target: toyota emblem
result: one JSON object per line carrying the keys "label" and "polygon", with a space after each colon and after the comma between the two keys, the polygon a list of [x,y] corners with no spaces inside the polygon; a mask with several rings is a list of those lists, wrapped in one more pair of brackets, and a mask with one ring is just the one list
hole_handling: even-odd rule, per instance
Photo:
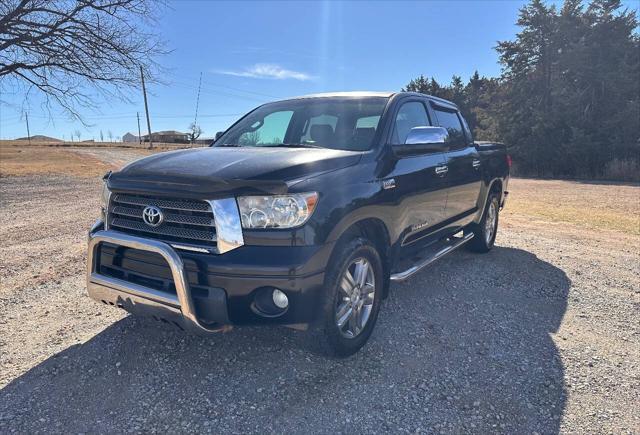
{"label": "toyota emblem", "polygon": [[146,206],[143,211],[143,221],[148,225],[153,227],[157,227],[163,222],[164,218],[163,212],[159,208],[155,206]]}

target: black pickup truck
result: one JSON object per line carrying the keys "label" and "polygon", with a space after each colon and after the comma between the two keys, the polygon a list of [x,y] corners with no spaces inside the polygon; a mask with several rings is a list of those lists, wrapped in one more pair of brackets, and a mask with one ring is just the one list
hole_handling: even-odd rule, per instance
{"label": "black pickup truck", "polygon": [[445,100],[416,93],[376,93],[366,92],[311,95],[262,105],[236,122],[209,147],[161,153],[141,159],[105,176],[102,216],[89,232],[87,286],[92,299],[195,332],[213,333],[241,324],[280,324],[302,329],[322,330],[329,352],[344,356],[358,351],[369,338],[391,281],[402,281],[463,244],[477,253],[492,249],[498,225],[498,214],[507,196],[510,159],[503,144],[474,142],[471,132],[456,106]]}

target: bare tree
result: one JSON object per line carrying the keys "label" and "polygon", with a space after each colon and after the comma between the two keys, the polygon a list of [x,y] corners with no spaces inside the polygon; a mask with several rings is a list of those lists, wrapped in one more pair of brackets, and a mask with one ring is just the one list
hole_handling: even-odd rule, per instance
{"label": "bare tree", "polygon": [[190,143],[194,143],[201,135],[203,131],[200,126],[194,122],[189,125],[189,133],[188,131],[189,139]]}
{"label": "bare tree", "polygon": [[113,142],[113,134],[111,130],[108,130],[107,133],[107,137],[108,137],[110,142]]}
{"label": "bare tree", "polygon": [[239,139],[239,143],[240,145],[249,146],[254,146],[260,143],[260,132],[256,131],[252,131],[254,132],[247,132],[242,134]]}
{"label": "bare tree", "polygon": [[74,133],[78,140],[78,143],[81,139],[81,132],[78,128]]}
{"label": "bare tree", "polygon": [[5,87],[15,92],[19,86],[25,93],[25,103],[32,89],[38,90],[44,95],[46,108],[51,112],[52,104],[59,104],[67,114],[82,121],[79,111],[81,107],[96,107],[96,95],[109,98],[116,97],[125,101],[132,88],[138,88],[140,84],[140,64],[143,68],[146,80],[153,81],[159,71],[159,65],[153,59],[165,52],[161,42],[155,34],[144,30],[151,28],[158,6],[164,4],[164,0],[1,0],[0,5],[0,94]]}
{"label": "bare tree", "polygon": [[100,130],[100,142],[104,142],[104,139],[103,132],[104,131]]}

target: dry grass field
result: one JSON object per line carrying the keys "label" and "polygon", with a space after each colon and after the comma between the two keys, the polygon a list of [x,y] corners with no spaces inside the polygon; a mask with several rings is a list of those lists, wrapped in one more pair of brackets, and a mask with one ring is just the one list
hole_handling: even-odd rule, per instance
{"label": "dry grass field", "polygon": [[94,177],[101,176],[110,169],[116,168],[134,158],[150,154],[151,151],[143,149],[118,149],[110,148],[100,149],[85,147],[60,147],[40,146],[24,147],[0,145],[0,177],[12,176],[45,175],[61,174],[82,177]]}
{"label": "dry grass field", "polygon": [[553,226],[569,225],[588,230],[611,230],[640,235],[640,183],[586,182],[514,179],[511,185],[512,194],[504,215],[511,220],[523,219]]}
{"label": "dry grass field", "polygon": [[[140,144],[136,142],[96,142],[90,141],[80,142],[31,140],[6,140],[0,139],[0,147],[16,147],[20,148],[31,147],[71,148],[111,148],[126,149],[130,148],[137,149],[148,149],[148,143],[144,143]],[[153,148],[160,150],[168,150],[204,146],[197,144],[171,143],[153,142]]]}
{"label": "dry grass field", "polygon": [[640,425],[637,409],[640,404],[640,185],[628,184],[512,179],[509,200],[501,215],[496,249],[484,256],[458,251],[403,284],[393,284],[370,342],[360,353],[346,360],[331,360],[315,353],[301,333],[280,328],[238,328],[226,334],[207,338],[190,336],[88,300],[84,287],[86,230],[99,214],[100,175],[150,151],[118,148],[0,146],[0,429],[0,433],[77,432],[351,432],[356,419],[362,432],[511,433],[638,433]]}

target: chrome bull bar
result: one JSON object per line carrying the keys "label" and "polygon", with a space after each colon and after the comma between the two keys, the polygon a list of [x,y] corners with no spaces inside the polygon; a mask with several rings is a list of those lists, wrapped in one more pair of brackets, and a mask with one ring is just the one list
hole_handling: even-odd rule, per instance
{"label": "chrome bull bar", "polygon": [[[172,247],[163,242],[134,236],[111,230],[99,230],[89,234],[87,262],[87,287],[89,295],[92,299],[120,307],[132,312],[140,312],[163,319],[167,319],[183,328],[202,333],[216,332],[225,329],[223,325],[208,326],[199,321],[197,317],[184,265],[182,259]],[[97,265],[97,248],[102,243],[109,243],[134,249],[151,252],[161,255],[170,267],[177,294],[174,295],[117,278],[100,274]]]}

